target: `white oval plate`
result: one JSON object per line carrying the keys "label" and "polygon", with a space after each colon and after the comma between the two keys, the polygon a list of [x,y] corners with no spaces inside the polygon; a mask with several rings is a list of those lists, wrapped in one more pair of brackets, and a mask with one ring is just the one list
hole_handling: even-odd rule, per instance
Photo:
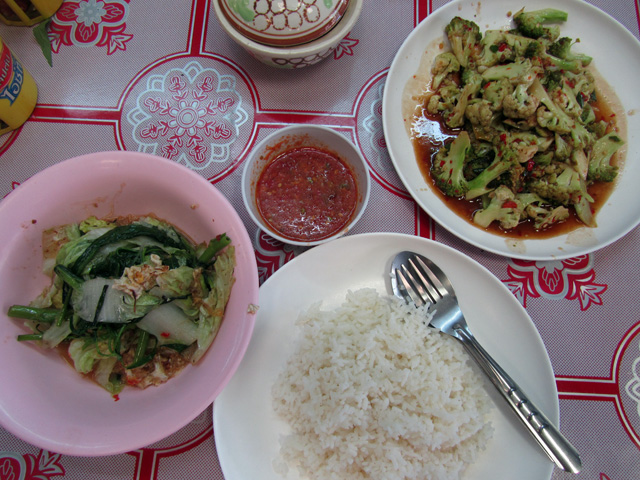
{"label": "white oval plate", "polygon": [[[389,267],[394,256],[402,250],[413,250],[430,258],[441,267],[452,281],[471,329],[486,349],[498,361],[552,422],[557,424],[559,407],[555,379],[547,353],[539,334],[523,307],[500,281],[481,265],[452,248],[420,237],[388,233],[376,233],[347,236],[309,250],[282,267],[260,287],[260,302],[253,336],[246,354],[236,374],[214,402],[213,417],[215,441],[222,470],[226,480],[280,480],[284,478],[274,470],[273,463],[279,456],[279,438],[288,432],[287,425],[276,417],[271,404],[271,387],[292,352],[296,331],[295,323],[300,313],[316,302],[323,301],[323,308],[335,308],[343,302],[347,291],[368,287],[385,294],[389,293]],[[519,480],[549,480],[553,465],[522,426],[491,384],[487,381],[486,390],[496,401],[497,407],[492,422],[495,430],[493,438],[477,462],[468,469],[463,478],[477,480],[512,480],[516,475]],[[291,471],[288,479],[299,480],[295,471]]]}
{"label": "white oval plate", "polygon": [[640,76],[640,42],[626,29],[606,13],[581,0],[528,0],[525,7],[530,11],[551,6],[568,12],[568,21],[561,26],[562,35],[581,40],[575,48],[592,56],[594,65],[616,93],[627,115],[627,162],[619,176],[615,189],[597,216],[598,227],[594,228],[583,227],[567,234],[545,239],[509,239],[475,227],[451,211],[426,183],[416,161],[413,146],[407,131],[402,109],[402,99],[406,84],[415,74],[422,56],[428,44],[437,39],[445,40],[444,28],[455,15],[475,21],[483,32],[488,29],[510,27],[511,21],[506,12],[514,12],[521,7],[510,0],[473,1],[452,1],[432,13],[413,30],[399,50],[392,64],[385,84],[383,102],[383,126],[390,157],[404,185],[420,207],[442,226],[464,240],[482,249],[507,257],[535,260],[553,260],[586,254],[610,244],[632,230],[640,221],[640,198],[637,194],[637,182],[640,177],[640,109],[640,97],[637,93],[637,80]]}

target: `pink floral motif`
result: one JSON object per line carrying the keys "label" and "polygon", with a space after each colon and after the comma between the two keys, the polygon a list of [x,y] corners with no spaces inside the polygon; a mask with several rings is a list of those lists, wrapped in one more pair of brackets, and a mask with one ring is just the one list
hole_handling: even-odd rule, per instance
{"label": "pink floral motif", "polygon": [[16,454],[1,453],[0,456],[0,480],[21,480],[25,478],[25,474],[26,466],[23,458],[20,457]]}
{"label": "pink floral motif", "polygon": [[334,57],[337,61],[339,59],[344,55],[354,56],[353,48],[360,42],[356,39],[352,39],[347,35],[339,44],[334,51]]}
{"label": "pink floral motif", "polygon": [[133,137],[141,150],[181,162],[194,169],[203,169],[213,161],[222,162],[228,160],[230,146],[237,138],[239,126],[247,120],[247,112],[241,107],[242,99],[235,87],[235,78],[220,74],[214,69],[205,69],[197,61],[189,63],[184,69],[172,69],[164,75],[154,75],[147,80],[148,89],[137,97],[137,106],[126,117],[134,128]]}
{"label": "pink floral motif", "polygon": [[585,255],[564,260],[541,262],[520,260],[514,259],[507,269],[509,278],[503,281],[506,285],[526,308],[527,297],[537,298],[541,296],[553,299],[559,299],[578,300],[583,311],[588,309],[593,304],[602,305],[602,295],[607,289],[607,285],[595,283],[595,274],[591,257]]}
{"label": "pink floral motif", "polygon": [[256,257],[258,266],[259,280],[260,284],[264,283],[273,273],[305,249],[299,247],[298,248],[285,244],[281,241],[277,240],[258,229],[256,237]]}
{"label": "pink floral motif", "polygon": [[125,51],[127,42],[133,38],[132,34],[125,33],[127,19],[130,0],[80,0],[76,1],[65,1],[55,15],[49,27],[49,34],[53,52],[58,53],[61,45],[90,46],[107,47],[107,54],[111,55],[119,50]]}
{"label": "pink floral motif", "polygon": [[369,143],[376,157],[374,163],[375,170],[383,171],[392,168],[388,155],[386,141],[384,135],[382,120],[382,102],[384,86],[382,81],[377,88],[377,95],[370,108],[370,113],[363,121],[363,126],[366,131],[370,135],[369,139]]}
{"label": "pink floral motif", "polygon": [[49,480],[56,476],[65,476],[65,471],[60,463],[61,455],[51,453],[42,449],[37,455],[29,454],[22,455],[15,453],[0,453],[0,480]]}
{"label": "pink floral motif", "polygon": [[[2,198],[5,198],[18,187],[20,186],[20,183],[15,181],[12,181],[11,184],[11,190]],[[2,480],[1,476],[0,479],[1,480]]]}

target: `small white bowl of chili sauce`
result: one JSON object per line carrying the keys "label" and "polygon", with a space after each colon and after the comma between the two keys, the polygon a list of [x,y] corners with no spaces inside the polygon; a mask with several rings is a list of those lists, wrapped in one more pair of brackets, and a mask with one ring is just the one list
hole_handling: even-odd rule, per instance
{"label": "small white bowl of chili sauce", "polygon": [[278,130],[261,141],[251,152],[244,167],[242,183],[243,200],[252,219],[258,227],[276,239],[289,244],[304,246],[313,246],[339,237],[348,232],[361,217],[367,205],[370,191],[370,176],[366,162],[357,147],[344,136],[330,128],[313,125],[293,125]]}

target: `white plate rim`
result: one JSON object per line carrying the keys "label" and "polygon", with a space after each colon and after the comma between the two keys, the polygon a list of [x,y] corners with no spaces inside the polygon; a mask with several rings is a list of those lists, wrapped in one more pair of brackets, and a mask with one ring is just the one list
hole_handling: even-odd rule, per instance
{"label": "white plate rim", "polygon": [[[507,370],[553,422],[558,425],[559,405],[554,373],[543,342],[535,326],[523,307],[506,287],[483,266],[455,249],[431,240],[410,235],[394,233],[367,233],[344,237],[305,252],[276,271],[260,288],[260,306],[252,339],[240,368],[213,405],[213,429],[220,466],[227,480],[240,480],[253,477],[259,470],[262,480],[284,479],[273,471],[274,446],[286,427],[274,414],[269,403],[269,382],[286,359],[294,333],[294,323],[298,313],[317,301],[330,308],[342,301],[348,289],[373,288],[383,293],[388,291],[386,270],[395,252],[410,249],[429,256],[445,270],[454,273],[451,277],[463,306],[469,301],[469,286],[464,284],[466,278],[478,276],[487,281],[482,288],[496,291],[500,301],[500,311],[511,313],[509,331],[514,327],[525,338],[526,354],[510,352],[504,341],[494,338],[478,324],[478,313],[467,314],[469,324],[485,347],[500,363],[509,360],[510,366]],[[502,400],[496,402],[499,430],[508,432],[509,440],[506,446],[489,445],[493,464],[499,464],[510,459],[496,459],[495,455],[501,451],[513,460],[524,449],[527,475],[522,479],[548,480],[554,467],[507,408]],[[489,467],[484,462],[477,472],[471,468],[464,478],[479,480],[500,478],[494,470],[490,476],[482,476]],[[511,465],[496,467],[508,475],[514,471]],[[342,278],[335,275],[336,262],[342,262]],[[495,388],[488,386],[489,395],[499,400]],[[533,373],[530,365],[537,365]],[[365,265],[364,257],[370,258]],[[484,309],[493,307],[483,304]]]}
{"label": "white plate rim", "polygon": [[[390,157],[402,182],[419,206],[442,227],[474,246],[499,255],[528,260],[557,260],[587,254],[608,246],[628,233],[640,223],[640,200],[635,193],[635,179],[640,178],[640,167],[635,160],[640,152],[640,103],[633,80],[640,75],[640,62],[629,62],[627,58],[640,58],[640,41],[615,19],[605,12],[586,2],[579,0],[555,0],[552,7],[569,12],[568,21],[562,27],[562,34],[581,39],[578,48],[593,56],[596,68],[605,73],[606,81],[612,86],[627,113],[627,161],[618,179],[615,189],[597,216],[598,228],[583,227],[567,234],[545,239],[514,239],[498,236],[475,227],[451,212],[424,181],[414,159],[412,146],[404,127],[400,100],[407,80],[417,69],[417,61],[422,53],[420,47],[435,39],[444,38],[443,29],[453,16],[457,15],[477,21],[481,29],[504,27],[511,24],[506,12],[514,12],[513,3],[508,0],[490,0],[479,2],[464,0],[453,0],[430,14],[408,35],[395,56],[388,73],[383,93],[383,130]],[[549,3],[544,0],[529,0],[527,10],[548,7]],[[617,54],[612,56],[606,46],[615,43]],[[606,75],[610,71],[626,71],[625,75]]]}

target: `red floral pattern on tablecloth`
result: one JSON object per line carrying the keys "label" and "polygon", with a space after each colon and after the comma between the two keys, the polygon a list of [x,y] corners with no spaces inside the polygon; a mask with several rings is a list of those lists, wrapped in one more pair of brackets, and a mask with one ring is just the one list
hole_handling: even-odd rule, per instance
{"label": "red floral pattern on tablecloth", "polygon": [[11,184],[11,190],[10,192],[5,195],[5,198],[8,195],[19,186],[20,186],[20,183],[15,181],[12,181]]}
{"label": "red floral pattern on tablecloth", "polygon": [[627,394],[632,400],[636,402],[637,406],[636,412],[640,417],[640,357],[637,357],[634,361],[632,365],[632,379],[628,381],[625,386],[625,390]]}
{"label": "red floral pattern on tablecloth", "polygon": [[362,127],[368,138],[368,145],[373,153],[373,158],[369,159],[372,168],[379,174],[383,171],[394,169],[393,168],[388,151],[383,129],[382,110],[383,95],[385,82],[380,80],[377,84],[374,98],[371,103],[368,114],[362,121]]}
{"label": "red floral pattern on tablecloth", "polygon": [[553,261],[530,261],[513,259],[507,268],[508,278],[503,281],[506,285],[525,307],[528,298],[545,297],[551,299],[579,300],[581,310],[586,310],[592,305],[603,305],[602,295],[607,289],[607,285],[596,283],[592,257],[588,255],[584,255],[563,260]]}
{"label": "red floral pattern on tablecloth", "polygon": [[136,99],[136,106],[126,114],[128,123],[133,127],[132,137],[140,151],[162,156],[179,162],[193,169],[201,170],[207,167],[213,162],[224,163],[229,161],[231,145],[238,139],[240,127],[250,118],[242,103],[242,97],[236,88],[236,78],[231,75],[226,75],[213,68],[206,68],[198,61],[191,61],[183,68],[174,68],[163,74],[154,74],[145,79],[147,87]]}
{"label": "red floral pattern on tablecloth", "polygon": [[49,36],[53,52],[58,53],[61,45],[90,47],[94,46],[107,48],[107,54],[111,55],[119,50],[126,51],[126,43],[132,39],[134,35],[125,33],[129,8],[128,4],[130,0],[82,0],[80,1],[65,1],[53,17],[49,27]]}
{"label": "red floral pattern on tablecloth", "polygon": [[359,43],[359,40],[350,38],[348,34],[347,36],[343,38],[339,45],[338,45],[334,51],[334,57],[337,61],[339,59],[344,55],[353,56],[354,52],[353,48]]}
{"label": "red floral pattern on tablecloth", "polygon": [[66,472],[61,463],[61,455],[52,453],[42,449],[37,455],[29,454],[22,455],[15,453],[4,452],[0,453],[0,480],[48,480],[58,476],[64,476]]}
{"label": "red floral pattern on tablecloth", "polygon": [[260,284],[264,283],[272,274],[286,263],[305,250],[306,248],[289,245],[275,239],[262,231],[258,229],[256,233],[255,245],[257,245],[256,250],[256,258],[258,267],[259,281]]}

